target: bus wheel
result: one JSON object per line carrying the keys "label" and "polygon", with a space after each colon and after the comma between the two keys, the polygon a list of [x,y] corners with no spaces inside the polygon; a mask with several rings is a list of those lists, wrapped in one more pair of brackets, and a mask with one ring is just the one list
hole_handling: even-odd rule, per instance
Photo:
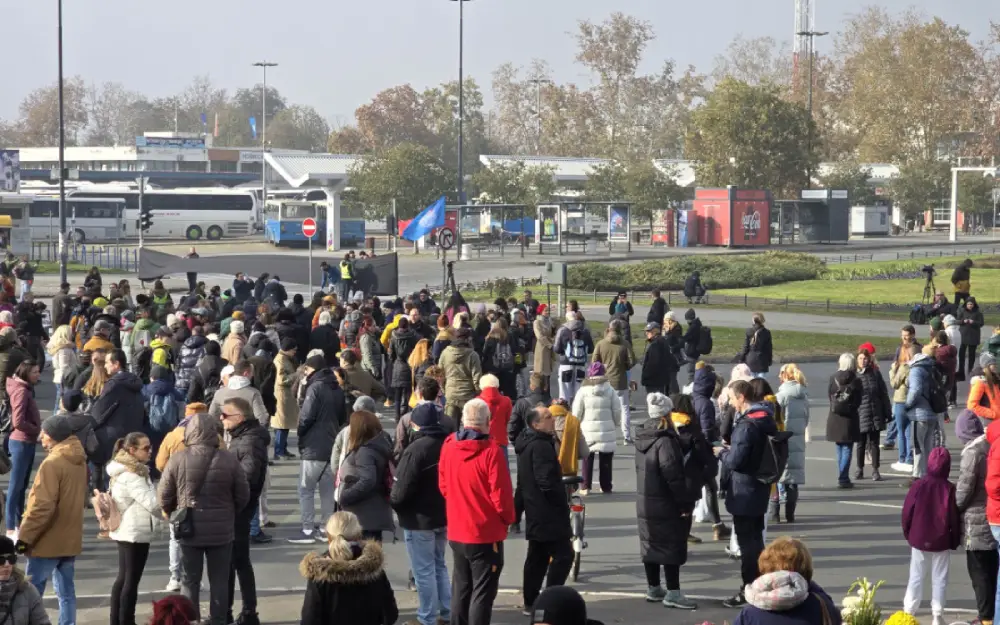
{"label": "bus wheel", "polygon": [[199,240],[204,235],[200,226],[195,225],[189,227],[186,231],[186,238],[189,240]]}
{"label": "bus wheel", "polygon": [[71,234],[72,241],[77,244],[84,244],[86,241],[86,236],[84,232],[79,229],[75,229]]}
{"label": "bus wheel", "polygon": [[208,240],[220,240],[223,236],[223,231],[221,227],[217,226],[210,226],[207,231],[207,236]]}

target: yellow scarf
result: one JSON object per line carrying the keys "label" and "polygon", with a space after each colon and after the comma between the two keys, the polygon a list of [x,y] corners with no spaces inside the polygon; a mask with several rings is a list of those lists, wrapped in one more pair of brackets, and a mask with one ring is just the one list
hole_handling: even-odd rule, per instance
{"label": "yellow scarf", "polygon": [[554,418],[565,417],[565,423],[558,456],[563,476],[570,476],[577,475],[579,470],[579,457],[578,453],[580,430],[580,422],[578,418],[571,414],[561,406],[551,406],[550,411]]}

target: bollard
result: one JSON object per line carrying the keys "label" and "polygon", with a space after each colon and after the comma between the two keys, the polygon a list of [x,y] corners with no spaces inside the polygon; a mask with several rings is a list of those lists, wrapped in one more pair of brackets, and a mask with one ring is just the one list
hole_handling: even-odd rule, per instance
{"label": "bollard", "polygon": [[826,303],[826,309],[828,313],[830,310],[830,300],[831,299],[827,298]]}
{"label": "bollard", "polygon": [[744,299],[744,306],[745,308],[748,307],[748,296],[745,292]]}

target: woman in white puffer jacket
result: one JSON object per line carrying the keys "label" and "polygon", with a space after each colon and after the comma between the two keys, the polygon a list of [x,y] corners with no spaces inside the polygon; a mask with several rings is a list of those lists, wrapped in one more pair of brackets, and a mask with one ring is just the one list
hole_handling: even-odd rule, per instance
{"label": "woman in white puffer jacket", "polygon": [[119,555],[119,570],[111,591],[111,623],[135,623],[135,610],[139,585],[148,556],[151,542],[162,526],[162,513],[155,488],[149,476],[148,464],[151,456],[151,444],[149,438],[141,432],[133,432],[116,442],[113,460],[107,465],[107,472],[110,478],[110,493],[121,516],[121,522],[118,528],[110,533],[110,538],[117,542]]}
{"label": "woman in white puffer jacket", "polygon": [[582,384],[573,401],[572,412],[580,421],[582,434],[587,442],[590,454],[583,460],[583,476],[584,482],[580,494],[585,495],[591,490],[595,454],[598,458],[600,484],[602,492],[606,494],[612,492],[612,467],[618,429],[622,413],[621,402],[616,391],[611,387],[605,375],[604,364],[594,361],[587,370],[587,378]]}

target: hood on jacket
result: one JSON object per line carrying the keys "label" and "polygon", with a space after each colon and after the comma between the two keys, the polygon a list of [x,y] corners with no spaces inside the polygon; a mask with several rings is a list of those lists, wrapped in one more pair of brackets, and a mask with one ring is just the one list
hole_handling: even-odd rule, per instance
{"label": "hood on jacket", "polygon": [[806,601],[810,594],[809,583],[800,573],[788,571],[777,571],[762,576],[746,587],[745,594],[748,603],[759,609],[771,612],[782,612],[794,609]]}
{"label": "hood on jacket", "polygon": [[693,382],[692,394],[696,395],[711,398],[714,393],[716,380],[715,374],[707,369],[703,368],[696,370]]}
{"label": "hood on jacket", "polygon": [[915,367],[930,368],[934,366],[934,361],[927,355],[921,352],[914,355],[908,364],[911,368]]}
{"label": "hood on jacket", "polygon": [[635,449],[643,453],[647,453],[659,438],[672,436],[676,437],[677,433],[670,427],[661,427],[662,419],[649,419],[636,429],[634,440]]}
{"label": "hood on jacket", "polygon": [[184,434],[184,443],[186,447],[191,447],[199,445],[218,448],[221,431],[221,421],[205,413],[201,413],[191,417],[185,427]]}
{"label": "hood on jacket", "polygon": [[162,338],[157,337],[151,341],[150,346],[151,349],[155,350],[159,348],[165,348],[170,349],[171,346],[169,342]]}
{"label": "hood on jacket", "polygon": [[317,583],[342,584],[363,584],[370,583],[378,579],[383,573],[384,556],[381,545],[373,541],[364,541],[362,545],[361,553],[357,558],[350,560],[336,560],[326,553],[309,553],[304,557],[299,566],[299,572],[304,578]]}
{"label": "hood on jacket", "polygon": [[135,322],[135,329],[139,331],[148,330],[152,332],[159,326],[154,320],[146,318],[141,318]]}
{"label": "hood on jacket", "polygon": [[932,477],[944,480],[948,478],[951,466],[951,458],[950,453],[945,447],[937,447],[932,449],[928,458],[927,470],[927,474]]}
{"label": "hood on jacket", "polygon": [[377,435],[372,439],[362,445],[362,447],[366,447],[387,458],[391,458],[392,448],[392,443],[387,433],[384,433]]}
{"label": "hood on jacket", "polygon": [[946,315],[943,319],[943,324],[945,328],[953,326],[958,325],[957,319],[952,315]]}
{"label": "hood on jacket", "polygon": [[148,394],[160,396],[170,395],[173,391],[175,387],[173,383],[172,379],[161,379],[163,378],[154,380],[146,387]]}
{"label": "hood on jacket", "polygon": [[339,385],[332,370],[328,368],[315,370],[308,379],[307,384],[310,386],[314,384],[324,384],[334,389],[339,388]]}
{"label": "hood on jacket", "polygon": [[586,378],[580,387],[585,387],[590,386],[595,387],[599,387],[604,384],[608,384],[608,380],[607,377],[602,375],[603,376],[598,376]]}
{"label": "hood on jacket", "polygon": [[143,386],[143,382],[138,376],[131,372],[125,371],[119,371],[107,381],[104,392],[109,393],[113,389],[120,387],[124,388],[132,392],[137,393],[141,392]]}
{"label": "hood on jacket", "polygon": [[782,393],[793,399],[807,399],[807,392],[806,388],[794,380],[789,380],[782,383],[779,388],[779,393]]}
{"label": "hood on jacket", "polygon": [[202,347],[207,343],[207,339],[205,337],[197,335],[192,335],[184,341],[183,346],[186,348],[194,350],[198,349]]}
{"label": "hood on jacket", "polygon": [[514,444],[515,453],[520,454],[531,444],[536,441],[541,440],[551,445],[554,438],[552,434],[536,431],[529,426],[524,428],[518,436]]}
{"label": "hood on jacket", "polygon": [[48,457],[58,457],[71,463],[78,466],[85,466],[87,459],[86,454],[80,441],[77,436],[71,436],[57,444],[48,451]]}
{"label": "hood on jacket", "polygon": [[107,464],[106,471],[109,477],[113,479],[116,478],[122,474],[127,472],[130,470],[125,465],[114,460],[112,460]]}
{"label": "hood on jacket", "polygon": [[774,405],[768,401],[752,404],[744,414],[742,418],[754,420],[756,426],[760,428],[762,433],[768,435],[774,435],[777,431],[777,426],[774,417]]}
{"label": "hood on jacket", "polygon": [[975,311],[979,309],[977,300],[975,299],[976,298],[971,296],[967,298],[966,302],[969,303],[973,304],[973,308],[972,311]]}
{"label": "hood on jacket", "polygon": [[584,322],[577,319],[568,321],[562,326],[572,332],[578,330],[583,330],[585,327]]}
{"label": "hood on jacket", "polygon": [[457,433],[451,435],[446,439],[445,444],[453,440],[454,449],[457,457],[463,462],[471,460],[482,453],[493,445],[497,445],[489,437],[488,432],[480,432],[477,430],[462,428]]}

